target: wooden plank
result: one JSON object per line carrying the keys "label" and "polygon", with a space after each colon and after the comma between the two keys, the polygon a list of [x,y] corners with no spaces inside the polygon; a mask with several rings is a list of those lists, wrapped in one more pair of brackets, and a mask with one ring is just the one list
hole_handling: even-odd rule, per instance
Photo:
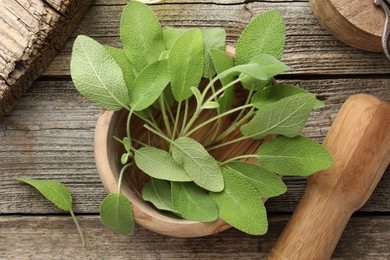
{"label": "wooden plank", "polygon": [[[79,221],[84,230],[87,241],[87,248],[82,248],[76,229],[70,217],[66,216],[0,216],[0,258],[5,259],[74,259],[75,257],[83,259],[107,259],[111,258],[120,259],[252,259],[264,259],[272,247],[287,222],[288,216],[269,216],[270,225],[268,233],[264,236],[250,236],[233,229],[209,237],[185,239],[162,236],[137,226],[134,235],[130,237],[123,237],[103,227],[97,216],[78,216]],[[390,257],[389,233],[390,225],[389,216],[376,216],[374,217],[353,217],[347,227],[331,259],[386,259]]]}
{"label": "wooden plank", "polygon": [[[287,27],[287,35],[286,49],[283,59],[293,70],[292,74],[388,74],[390,65],[382,53],[372,53],[358,50],[344,44],[332,36],[324,29],[319,24],[312,12],[308,2],[270,2],[256,2],[244,5],[187,4],[183,5],[172,4],[152,5],[164,26],[185,27],[224,27],[227,31],[229,44],[234,45],[241,32],[253,16],[272,9],[280,10],[285,20]],[[91,36],[103,44],[120,47],[119,30],[119,21],[123,5],[114,6],[93,6],[86,15],[73,35],[84,34]],[[73,42],[70,40],[45,72],[45,76],[69,76],[70,55]]]}
{"label": "wooden plank", "polygon": [[2,37],[0,48],[0,117],[10,111],[22,94],[31,84],[45,69],[56,53],[63,45],[92,1],[69,0],[65,1],[53,0],[53,7],[47,4],[49,2],[42,0],[37,1],[27,0],[0,0],[0,33]]}
{"label": "wooden plank", "polygon": [[[33,88],[24,95],[21,101],[9,117],[3,118],[0,122],[0,191],[1,196],[0,211],[5,214],[20,213],[31,213],[44,214],[58,211],[30,187],[16,182],[12,178],[18,176],[22,176],[34,178],[48,178],[60,180],[69,186],[74,195],[75,208],[77,212],[88,213],[98,213],[98,205],[106,194],[96,172],[93,154],[93,140],[94,128],[100,109],[79,96],[70,81],[38,81]],[[352,78],[354,79],[298,80],[290,80],[285,82],[298,84],[315,93],[318,97],[326,102],[326,108],[313,113],[305,129],[304,134],[321,142],[327,132],[336,113],[348,96],[357,93],[367,93],[376,95],[390,101],[390,79],[372,79]],[[267,203],[270,212],[292,212],[295,208],[305,189],[306,182],[304,178],[285,178],[289,188],[288,193],[278,198],[270,199]],[[388,188],[390,184],[390,166],[368,203],[364,207],[361,211],[390,212],[390,194]]]}

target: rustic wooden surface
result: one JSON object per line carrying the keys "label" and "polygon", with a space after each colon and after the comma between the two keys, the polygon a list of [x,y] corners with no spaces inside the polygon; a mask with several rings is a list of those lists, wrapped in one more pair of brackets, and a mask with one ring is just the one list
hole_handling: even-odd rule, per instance
{"label": "rustic wooden surface", "polygon": [[[286,178],[289,191],[285,195],[267,201],[271,225],[269,234],[263,237],[254,237],[232,230],[211,237],[187,240],[164,237],[138,227],[133,237],[123,238],[107,230],[99,223],[97,214],[99,203],[106,194],[98,177],[93,160],[93,132],[100,109],[77,94],[70,80],[69,69],[70,51],[75,35],[86,34],[105,44],[119,46],[118,24],[121,10],[127,1],[123,0],[106,1],[96,0],[73,34],[45,72],[22,98],[11,115],[0,120],[0,258],[11,258],[15,257],[36,259],[47,258],[71,258],[73,253],[80,258],[161,258],[262,258],[269,252],[291,213],[295,208],[305,189],[306,182],[304,178]],[[190,27],[202,27],[221,26],[227,30],[229,43],[234,45],[240,32],[254,15],[274,8],[281,12],[287,24],[287,45],[283,60],[295,70],[291,73],[279,77],[280,81],[298,84],[313,92],[327,104],[325,108],[312,114],[303,134],[322,141],[342,103],[352,94],[368,93],[390,101],[390,64],[382,54],[361,51],[348,46],[337,40],[321,27],[312,13],[308,1],[268,1],[264,2],[237,0],[217,0],[177,1],[170,0],[153,6],[164,25]],[[337,259],[390,259],[390,168],[388,168],[369,201],[352,219],[342,237],[333,257]],[[66,184],[73,193],[75,211],[80,215],[80,221],[85,230],[89,245],[86,250],[80,247],[78,236],[70,218],[64,215],[29,187],[12,180],[16,176],[56,179]]]}
{"label": "rustic wooden surface", "polygon": [[1,37],[0,46],[0,117],[9,112],[15,105],[20,96],[30,87],[32,83],[46,68],[57,52],[63,45],[68,37],[77,25],[80,19],[90,5],[93,0],[40,0],[36,1],[28,0],[0,0],[0,33]]}

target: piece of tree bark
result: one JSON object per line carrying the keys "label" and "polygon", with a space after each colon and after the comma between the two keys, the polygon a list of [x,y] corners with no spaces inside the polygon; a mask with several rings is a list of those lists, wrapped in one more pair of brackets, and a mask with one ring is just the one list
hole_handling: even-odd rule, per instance
{"label": "piece of tree bark", "polygon": [[19,98],[30,86],[35,79],[43,72],[54,57],[56,53],[62,46],[92,2],[91,0],[0,0],[0,33],[1,37],[0,46],[0,117],[11,111]]}

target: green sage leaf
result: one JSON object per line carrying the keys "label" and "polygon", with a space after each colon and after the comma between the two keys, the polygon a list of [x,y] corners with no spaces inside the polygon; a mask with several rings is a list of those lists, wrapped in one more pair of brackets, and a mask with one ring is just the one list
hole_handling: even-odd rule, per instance
{"label": "green sage leaf", "polygon": [[126,84],[123,77],[122,71],[114,59],[104,47],[94,40],[86,36],[79,35],[76,39],[73,46],[72,56],[70,65],[71,75],[76,88],[81,94],[97,104],[107,109],[115,111],[120,109],[128,104],[128,96]]}
{"label": "green sage leaf", "polygon": [[123,140],[123,144],[126,151],[130,151],[131,147],[130,139],[128,137],[124,137]]}
{"label": "green sage leaf", "polygon": [[153,55],[155,60],[157,60],[161,53],[165,48],[162,30],[160,23],[157,17],[150,7],[137,1],[130,1],[124,9],[121,17],[120,26],[120,35],[124,51],[125,51],[126,55],[133,65],[137,72],[141,71],[148,65],[148,61]]}
{"label": "green sage leaf", "polygon": [[128,153],[124,153],[123,155],[122,153],[121,160],[121,164],[124,165],[128,162],[129,157]]}
{"label": "green sage leaf", "polygon": [[127,236],[132,234],[134,230],[134,221],[131,203],[123,194],[115,193],[110,193],[101,203],[99,210],[102,223],[107,227],[123,235],[127,235]]}
{"label": "green sage leaf", "polygon": [[218,193],[211,192],[210,195],[213,200],[217,203],[219,210],[219,216],[228,223],[234,227],[246,233],[254,235],[262,235],[266,233],[268,228],[267,216],[265,207],[256,188],[244,179],[239,177],[233,170],[224,168],[222,171],[225,181],[225,188],[222,192]]}
{"label": "green sage leaf", "polygon": [[123,50],[108,46],[105,46],[106,49],[122,70],[123,77],[125,81],[127,88],[130,89],[135,78],[135,72],[133,66],[126,56],[124,51]]}
{"label": "green sage leaf", "polygon": [[173,142],[172,149],[172,155],[176,162],[178,162],[184,169],[190,178],[199,186],[207,190],[212,191],[222,191],[224,187],[224,183],[222,174],[217,162],[207,151],[200,143],[190,138],[185,137],[181,137]]}
{"label": "green sage leaf", "polygon": [[[254,63],[250,63],[250,64],[239,65],[226,70],[219,74],[218,78],[222,79],[233,76],[241,74],[241,73],[245,75],[254,79],[263,80],[267,80],[268,78],[267,74],[259,64]],[[242,77],[245,78],[245,77],[246,76]]]}
{"label": "green sage leaf", "polygon": [[148,146],[142,148],[135,151],[134,159],[137,167],[150,176],[154,178],[172,181],[182,182],[191,181],[191,178],[187,174],[183,167],[177,163],[169,153],[163,150],[153,147]]}
{"label": "green sage leaf", "polygon": [[224,50],[225,46],[226,34],[225,30],[221,28],[211,28],[207,29],[202,29],[203,36],[204,56],[205,54],[204,61],[204,66],[203,77],[208,78],[210,78],[215,75],[216,71],[214,67],[213,61],[211,57],[210,52],[211,49],[215,49]]}
{"label": "green sage leaf", "polygon": [[190,88],[196,99],[198,107],[199,106],[202,104],[202,95],[198,88],[194,87],[192,87]]}
{"label": "green sage leaf", "polygon": [[166,181],[153,178],[151,178],[151,180],[147,182],[144,186],[142,190],[142,196],[145,201],[149,201],[150,202],[157,208],[161,210],[169,211],[174,213],[178,213],[175,209],[173,205],[171,192],[171,188],[168,182]]}
{"label": "green sage leaf", "polygon": [[265,105],[262,109],[257,111],[255,115],[249,123],[241,127],[241,132],[246,136],[250,136],[255,139],[259,139],[271,134],[277,134],[292,137],[298,135],[304,127],[308,117],[314,106],[316,99],[314,95],[310,93],[302,93],[287,97],[277,102]]}
{"label": "green sage leaf", "polygon": [[169,27],[164,27],[163,30],[163,37],[165,45],[167,50],[171,50],[174,44],[179,37],[189,29],[184,29]]}
{"label": "green sage leaf", "polygon": [[191,29],[182,34],[175,42],[170,52],[168,63],[168,69],[171,81],[172,91],[176,101],[182,101],[188,99],[192,94],[191,87],[198,87],[200,81],[203,74],[204,58],[203,51],[202,32],[197,29]]}
{"label": "green sage leaf", "polygon": [[292,138],[283,137],[281,136],[265,143],[261,145],[257,152],[261,166],[265,169],[288,176],[307,176],[319,171],[323,170],[332,166],[334,162],[332,156],[327,152],[325,148],[313,140],[299,136]]}
{"label": "green sage leaf", "polygon": [[167,69],[167,60],[161,60],[147,66],[144,70],[141,71],[134,81],[132,86],[130,90],[130,105],[134,111],[139,111],[145,109],[151,105],[156,101],[163,91],[169,82],[169,77]]}
{"label": "green sage leaf", "polygon": [[280,59],[283,53],[285,42],[285,26],[282,18],[279,12],[275,11],[270,11],[260,15],[253,19],[242,33],[237,43],[236,52],[236,64],[240,65],[248,63],[254,57],[260,54],[268,54],[273,56],[278,59]]}
{"label": "green sage leaf", "polygon": [[204,192],[200,187],[193,183],[181,183],[173,182],[171,188],[173,204],[175,208],[183,218],[194,221],[207,222],[215,221],[218,217],[218,208],[215,202],[211,199],[209,195]]}
{"label": "green sage leaf", "polygon": [[211,101],[206,103],[202,106],[203,108],[204,109],[216,109],[220,107],[218,106],[220,106],[218,102]]}
{"label": "green sage leaf", "polygon": [[260,166],[252,163],[240,162],[233,162],[228,164],[228,168],[232,169],[236,175],[244,179],[253,185],[257,189],[259,194],[261,198],[268,198],[278,196],[286,192],[287,188],[281,178],[274,173],[266,170]]}

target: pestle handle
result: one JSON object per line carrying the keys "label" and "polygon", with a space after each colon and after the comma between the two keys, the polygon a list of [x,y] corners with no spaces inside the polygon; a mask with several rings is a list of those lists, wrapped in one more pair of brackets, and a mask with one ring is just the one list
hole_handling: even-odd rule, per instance
{"label": "pestle handle", "polygon": [[333,252],[343,231],[353,212],[360,208],[369,198],[390,162],[390,104],[372,96],[363,94],[359,94],[350,97],[341,108],[324,141],[323,144],[334,157],[335,163],[332,167],[309,177],[307,190],[298,206],[268,257],[270,259],[330,259]]}

